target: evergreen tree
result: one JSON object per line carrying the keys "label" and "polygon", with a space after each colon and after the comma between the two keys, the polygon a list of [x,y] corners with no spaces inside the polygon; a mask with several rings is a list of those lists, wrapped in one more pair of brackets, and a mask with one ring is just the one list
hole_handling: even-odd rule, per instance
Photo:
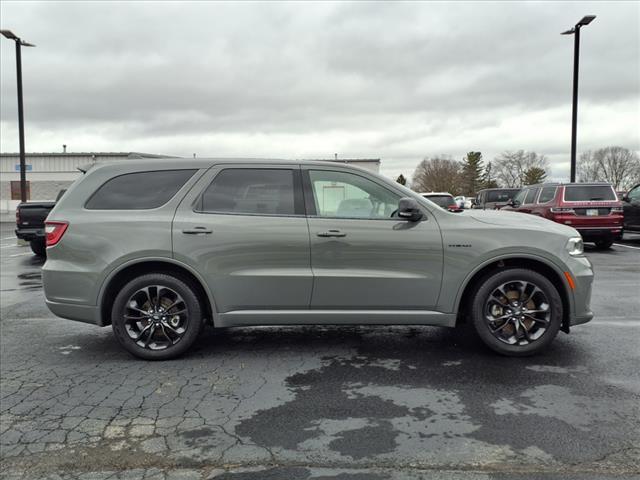
{"label": "evergreen tree", "polygon": [[499,188],[499,185],[496,179],[492,175],[492,163],[489,161],[485,167],[482,179],[482,189],[489,188]]}
{"label": "evergreen tree", "polygon": [[524,172],[523,180],[522,181],[523,185],[533,185],[545,182],[546,176],[546,172],[543,168],[537,167],[532,167]]}
{"label": "evergreen tree", "polygon": [[401,174],[397,177],[396,182],[402,185],[406,185],[407,181],[403,174]]}
{"label": "evergreen tree", "polygon": [[484,184],[483,180],[484,168],[481,152],[475,152],[468,152],[462,163],[461,182],[461,189],[464,195],[471,196],[475,195],[478,191],[482,189]]}

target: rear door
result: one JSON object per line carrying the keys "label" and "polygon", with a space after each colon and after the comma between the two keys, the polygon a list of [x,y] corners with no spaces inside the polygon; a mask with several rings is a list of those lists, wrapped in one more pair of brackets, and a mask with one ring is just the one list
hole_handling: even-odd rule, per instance
{"label": "rear door", "polygon": [[526,190],[526,194],[524,197],[523,204],[517,207],[517,211],[524,213],[531,213],[535,207],[536,199],[541,188],[530,188]]}
{"label": "rear door", "polygon": [[550,208],[554,205],[554,201],[558,187],[556,186],[546,186],[542,187],[540,193],[538,197],[537,203],[532,213],[544,217],[548,217],[550,213]]}
{"label": "rear door", "polygon": [[339,309],[362,310],[372,309],[435,310],[442,280],[443,253],[441,235],[435,218],[431,217],[419,222],[409,222],[392,217],[401,195],[368,175],[326,167],[303,167],[303,180],[305,184],[305,199],[308,215],[314,285],[311,305],[312,309]]}
{"label": "rear door", "polygon": [[173,245],[175,258],[191,266],[203,276],[212,292],[218,313],[242,310],[287,309],[308,309],[310,300],[312,281],[307,221],[305,217],[299,167],[290,165],[233,165],[216,165],[201,179],[185,198],[177,210],[173,225]]}

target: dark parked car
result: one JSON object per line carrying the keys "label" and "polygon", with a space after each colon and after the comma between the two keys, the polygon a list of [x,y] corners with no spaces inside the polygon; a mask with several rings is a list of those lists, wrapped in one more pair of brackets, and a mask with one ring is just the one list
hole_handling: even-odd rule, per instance
{"label": "dark parked car", "polygon": [[640,232],[640,184],[635,186],[627,193],[623,197],[623,202],[624,230],[632,232]]}
{"label": "dark parked car", "polygon": [[480,209],[499,209],[506,205],[511,200],[520,192],[520,188],[495,188],[491,189],[483,189],[478,192],[471,208]]}
{"label": "dark parked car", "polygon": [[20,239],[29,242],[33,253],[38,256],[45,257],[46,253],[45,228],[45,220],[50,212],[66,190],[61,190],[57,196],[56,201],[52,202],[28,202],[20,203],[16,209],[16,226],[15,235]]}
{"label": "dark parked car", "polygon": [[599,249],[607,249],[617,240],[622,237],[623,225],[623,211],[621,202],[617,198],[616,193],[610,184],[602,183],[585,183],[565,184],[555,183],[534,185],[524,188],[513,200],[509,205],[505,206],[502,210],[508,210],[536,215],[570,226],[578,230],[584,241],[594,242]]}
{"label": "dark parked car", "polygon": [[428,192],[420,194],[434,203],[442,208],[446,209],[450,211],[460,211],[462,210],[452,195],[448,193],[444,192]]}

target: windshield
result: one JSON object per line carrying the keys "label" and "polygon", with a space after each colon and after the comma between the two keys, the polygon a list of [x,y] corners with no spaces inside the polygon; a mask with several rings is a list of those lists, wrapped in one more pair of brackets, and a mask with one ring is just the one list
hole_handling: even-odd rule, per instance
{"label": "windshield", "polygon": [[487,202],[506,202],[510,199],[513,199],[520,189],[506,189],[504,190],[499,190],[491,191],[487,192]]}
{"label": "windshield", "polygon": [[455,205],[455,201],[451,195],[423,195],[423,196],[439,206],[446,209],[448,206]]}
{"label": "windshield", "polygon": [[613,189],[610,185],[570,185],[565,187],[564,197],[565,201],[615,201],[617,198]]}

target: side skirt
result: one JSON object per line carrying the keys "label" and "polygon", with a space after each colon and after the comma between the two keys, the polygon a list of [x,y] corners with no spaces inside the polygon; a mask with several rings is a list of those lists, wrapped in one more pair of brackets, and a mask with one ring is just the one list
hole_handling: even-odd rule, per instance
{"label": "side skirt", "polygon": [[246,326],[327,324],[331,325],[346,324],[399,325],[424,325],[454,327],[456,322],[456,314],[422,310],[237,310],[224,313],[219,313],[216,318],[216,327]]}

